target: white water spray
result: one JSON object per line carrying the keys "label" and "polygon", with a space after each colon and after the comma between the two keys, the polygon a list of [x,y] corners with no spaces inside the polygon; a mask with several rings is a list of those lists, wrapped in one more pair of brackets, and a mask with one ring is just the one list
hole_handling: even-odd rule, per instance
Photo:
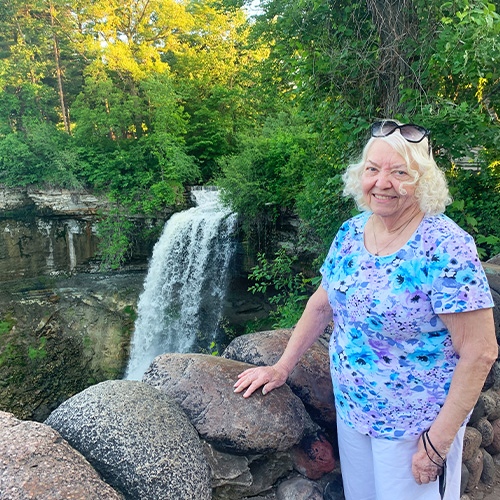
{"label": "white water spray", "polygon": [[197,206],[173,215],[168,221],[159,240],[155,245],[144,286],[144,290],[139,299],[138,314],[132,340],[130,357],[125,378],[133,380],[140,380],[155,356],[166,352],[188,353],[198,338],[209,344],[215,340],[218,326],[221,316],[227,281],[229,263],[234,252],[235,243],[233,237],[237,216],[221,205],[217,190],[198,189],[191,191]]}

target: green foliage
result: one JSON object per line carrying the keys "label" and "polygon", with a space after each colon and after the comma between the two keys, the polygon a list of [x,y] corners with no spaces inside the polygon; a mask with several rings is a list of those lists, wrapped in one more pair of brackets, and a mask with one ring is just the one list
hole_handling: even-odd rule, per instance
{"label": "green foliage", "polygon": [[16,322],[15,321],[10,315],[6,315],[1,321],[0,319],[0,336],[10,332],[12,329]]}
{"label": "green foliage", "polygon": [[449,176],[450,182],[450,188],[454,201],[447,211],[448,215],[473,236],[476,241],[480,257],[485,260],[500,253],[500,161],[489,166],[485,165],[480,166],[480,170],[465,170],[457,167],[451,171]]}
{"label": "green foliage", "polygon": [[8,332],[9,332],[12,327],[10,323],[4,321],[0,321],[0,335],[4,334]]}
{"label": "green foliage", "polygon": [[[18,365],[23,366],[24,363],[22,357],[23,356],[22,349],[18,345],[11,343],[7,343],[2,346],[2,350],[0,352],[0,367],[8,367]],[[17,381],[22,381],[21,379]]]}
{"label": "green foliage", "polygon": [[45,348],[46,347],[47,339],[46,337],[40,337],[39,342],[39,346],[35,347],[28,346],[28,356],[31,361],[40,360],[46,358],[47,354],[47,352]]}
{"label": "green foliage", "polygon": [[258,265],[252,268],[249,278],[255,282],[248,290],[253,293],[270,294],[269,302],[275,306],[275,310],[271,312],[271,317],[274,321],[273,328],[289,328],[295,325],[300,317],[311,292],[311,285],[317,284],[317,280],[305,277],[301,272],[296,273],[292,267],[297,258],[289,256],[285,249],[281,249],[274,256],[273,260],[269,261],[264,254],[258,254]]}
{"label": "green foliage", "polygon": [[103,270],[110,269],[118,269],[125,261],[128,255],[130,249],[133,227],[133,223],[126,217],[127,213],[120,207],[115,207],[99,223],[97,229],[97,233],[100,239],[100,247],[101,267]]}
{"label": "green foliage", "polygon": [[124,306],[123,313],[129,317],[131,321],[135,321],[137,319],[137,315],[136,310],[130,305]]}
{"label": "green foliage", "polygon": [[215,341],[212,341],[209,346],[209,350],[211,355],[214,356],[219,356],[219,353],[217,349],[217,345]]}
{"label": "green foliage", "polygon": [[78,177],[78,170],[83,167],[78,153],[71,138],[48,123],[43,121],[35,120],[24,120],[25,131],[12,132],[0,137],[0,182],[8,186],[23,186],[31,184],[50,184],[68,188],[77,188],[82,185]]}
{"label": "green foliage", "polygon": [[283,113],[275,117],[269,117],[259,134],[254,132],[242,138],[241,153],[226,157],[220,161],[223,175],[217,182],[223,190],[223,197],[245,220],[250,227],[262,213],[268,213],[275,221],[280,209],[293,209],[297,195],[303,190],[305,166],[310,166],[318,136],[309,131],[307,126],[298,115]]}
{"label": "green foliage", "polygon": [[[276,87],[281,90],[282,107],[292,108],[308,130],[316,135],[315,145],[297,172],[302,188],[285,201],[301,215],[303,233],[318,255],[322,253],[340,223],[352,213],[353,205],[341,198],[341,175],[349,162],[357,156],[367,135],[368,124],[375,118],[391,115],[403,121],[421,123],[432,129],[433,148],[438,162],[448,174],[455,199],[466,201],[467,213],[478,221],[474,233],[484,257],[496,253],[498,192],[493,182],[485,181],[475,193],[468,189],[462,193],[460,182],[471,184],[471,179],[455,176],[453,166],[458,160],[480,149],[484,157],[482,170],[499,159],[498,121],[499,97],[498,89],[500,57],[498,12],[490,2],[462,0],[443,4],[403,0],[398,23],[398,43],[396,48],[379,19],[387,19],[394,3],[381,1],[368,10],[365,2],[346,3],[340,0],[287,2],[282,0],[269,0],[263,3],[264,15],[258,18],[255,32],[270,46],[270,55],[261,70],[268,86],[265,90],[276,96]],[[398,83],[384,82],[382,67],[393,60],[400,62]],[[252,201],[245,190],[234,189],[238,182],[226,186],[233,196]],[[392,107],[381,95],[397,97]],[[250,189],[255,189],[254,198],[259,199],[259,185],[250,184]],[[467,218],[458,217],[459,222],[467,229]],[[245,170],[250,162],[235,164]],[[248,177],[239,171],[240,183]],[[246,212],[255,206],[244,202]],[[377,20],[378,5],[384,15]],[[394,86],[384,90],[381,84]],[[482,212],[486,220],[482,226]]]}
{"label": "green foliage", "polygon": [[8,335],[16,323],[15,319],[7,312],[0,321],[0,367],[6,366],[10,366],[10,364],[20,362],[22,365],[22,355],[21,350],[18,345],[11,341],[12,336]]}
{"label": "green foliage", "polygon": [[[45,184],[67,187],[90,187],[106,193],[128,212],[154,214],[168,206],[181,203],[185,186],[215,180],[225,190],[225,199],[241,215],[246,233],[251,239],[274,243],[270,235],[281,215],[295,213],[300,216],[300,245],[307,251],[321,256],[342,220],[350,216],[353,206],[341,197],[341,173],[360,150],[372,119],[390,115],[431,128],[433,147],[438,163],[447,173],[456,203],[448,213],[475,236],[483,256],[491,256],[498,250],[498,181],[491,169],[500,159],[499,142],[500,20],[497,3],[486,0],[371,2],[336,0],[266,0],[260,3],[264,12],[249,24],[238,0],[151,0],[147,2],[94,0],[64,1],[12,0],[0,4],[0,183],[10,186]],[[103,224],[105,260],[115,266],[124,259],[130,240],[130,233],[113,215]],[[453,165],[480,150],[480,174],[459,172]],[[398,33],[396,44],[388,26]]]}

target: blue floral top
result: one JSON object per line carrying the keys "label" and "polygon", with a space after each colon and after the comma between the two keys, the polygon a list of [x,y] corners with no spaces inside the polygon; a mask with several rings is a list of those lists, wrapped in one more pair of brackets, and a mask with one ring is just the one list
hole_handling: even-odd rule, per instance
{"label": "blue floral top", "polygon": [[335,325],[330,342],[331,369],[338,418],[364,434],[392,439],[407,439],[419,435],[432,424],[445,400],[458,357],[453,348],[450,335],[437,314],[468,311],[493,307],[493,299],[472,238],[445,215],[426,216],[408,242],[396,253],[386,256],[376,256],[368,252],[364,245],[364,227],[371,213],[365,212],[345,222],[337,233],[321,271],[323,278],[322,285],[327,291]]}

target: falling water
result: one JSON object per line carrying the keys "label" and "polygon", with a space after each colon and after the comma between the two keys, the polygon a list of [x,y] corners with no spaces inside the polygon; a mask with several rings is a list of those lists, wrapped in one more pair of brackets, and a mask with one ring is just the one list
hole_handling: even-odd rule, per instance
{"label": "falling water", "polygon": [[155,246],[142,293],[138,305],[138,317],[135,324],[130,357],[125,378],[135,380],[140,379],[156,355],[167,352],[190,352],[199,340],[204,341],[207,346],[216,339],[217,330],[221,315],[226,286],[229,263],[234,250],[234,240],[232,236],[236,225],[236,216],[220,204],[217,190],[199,189],[191,191],[197,206],[171,216],[165,227],[162,234]]}

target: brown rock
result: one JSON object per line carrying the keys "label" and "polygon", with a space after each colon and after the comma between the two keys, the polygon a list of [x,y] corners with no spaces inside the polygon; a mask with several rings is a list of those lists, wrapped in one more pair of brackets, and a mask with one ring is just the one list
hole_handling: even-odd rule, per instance
{"label": "brown rock", "polygon": [[465,492],[470,492],[476,488],[479,484],[483,469],[483,457],[482,450],[478,449],[475,454],[470,460],[464,461],[464,464],[469,472],[469,475],[466,487],[465,488]]}
{"label": "brown rock", "polygon": [[493,396],[493,395],[492,391],[487,391],[482,393],[481,392],[480,398],[482,398],[484,402],[485,416],[491,420],[489,417],[492,413],[496,411],[497,402],[497,398]]}
{"label": "brown rock", "polygon": [[156,388],[176,401],[182,408],[202,438],[223,451],[239,454],[254,453],[269,453],[287,450],[297,444],[306,432],[313,430],[314,425],[299,398],[285,385],[263,396],[260,390],[247,399],[234,392],[233,386],[238,374],[250,367],[248,364],[209,355],[195,354],[173,354],[157,356],[143,377],[143,382]]}
{"label": "brown rock", "polygon": [[461,478],[461,482],[460,493],[461,500],[463,500],[462,497],[464,495],[470,475],[468,470],[464,463],[462,462]]}
{"label": "brown rock", "polygon": [[[318,340],[306,352],[290,375],[287,381],[292,390],[302,401],[313,419],[321,426],[331,430],[335,429],[336,418],[332,385],[329,364],[328,348]],[[289,340],[292,330],[283,329],[240,336],[233,340],[223,353],[223,357],[257,365],[272,365],[277,361],[283,352]]]}
{"label": "brown rock", "polygon": [[79,452],[73,449],[56,431],[41,423],[17,420],[12,414],[0,412],[0,498],[12,500],[30,499],[43,500],[118,500],[124,498],[102,480],[98,474]]}
{"label": "brown rock", "polygon": [[294,448],[293,456],[295,469],[307,478],[315,480],[320,478],[325,474],[333,471],[335,467],[335,460],[332,446],[323,433],[317,433],[306,437],[301,441],[300,445]]}
{"label": "brown rock", "polygon": [[500,419],[497,419],[492,422],[493,435],[493,439],[491,444],[485,448],[491,455],[495,455],[499,453],[500,453]]}
{"label": "brown rock", "polygon": [[[495,406],[491,408],[488,408],[488,414],[486,415],[489,421],[493,421],[500,418],[500,395],[497,389],[489,389],[485,394],[489,395],[495,403]],[[500,371],[498,362],[496,362],[494,367],[496,371]]]}
{"label": "brown rock", "polygon": [[486,416],[485,403],[481,393],[474,407],[469,420],[468,424],[470,425],[474,425],[479,419],[484,417]]}
{"label": "brown rock", "polygon": [[489,446],[493,441],[494,436],[493,427],[486,417],[482,417],[474,426],[481,434],[482,438],[481,445],[479,446],[485,447]]}
{"label": "brown rock", "polygon": [[469,479],[465,491],[470,493],[479,483],[483,470],[483,454],[481,449],[477,449],[475,453],[471,459],[464,461],[465,465],[469,472]]}
{"label": "brown rock", "polygon": [[485,484],[489,486],[493,484],[495,477],[496,473],[494,461],[492,457],[486,450],[482,449],[483,457],[483,468],[480,480]]}
{"label": "brown rock", "polygon": [[462,459],[465,462],[471,459],[475,455],[481,444],[482,436],[480,432],[476,429],[470,426],[467,426],[465,432],[464,437]]}

